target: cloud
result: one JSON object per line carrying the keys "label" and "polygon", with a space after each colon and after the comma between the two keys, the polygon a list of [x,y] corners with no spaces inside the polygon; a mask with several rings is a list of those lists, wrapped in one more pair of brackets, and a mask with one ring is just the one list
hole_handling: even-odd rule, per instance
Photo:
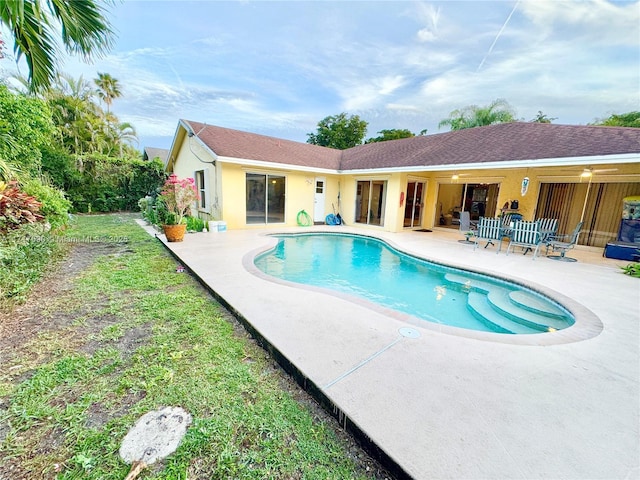
{"label": "cloud", "polygon": [[602,45],[624,45],[633,46],[637,48],[640,28],[640,3],[636,1],[630,2],[615,3],[605,0],[575,1],[571,2],[551,0],[523,0],[521,6],[522,12],[535,26],[540,34],[547,35],[572,36],[576,41],[585,40],[595,41]]}
{"label": "cloud", "polygon": [[438,38],[438,26],[440,15],[440,8],[437,8],[431,4],[419,3],[417,9],[417,16],[420,21],[426,25],[417,31],[417,39],[421,42],[432,42]]}
{"label": "cloud", "polygon": [[585,123],[614,109],[623,112],[637,109],[639,76],[638,51],[640,2],[521,0],[508,22],[517,0],[452,2],[192,2],[187,17],[182,2],[156,2],[151,10],[146,2],[124,2],[115,7],[121,38],[114,53],[89,65],[67,60],[69,74],[94,79],[97,71],[107,72],[121,81],[124,96],[114,102],[113,109],[122,121],[132,122],[142,137],[173,135],[179,117],[303,141],[323,117],[346,111],[370,122],[369,132],[392,128],[438,131],[437,124],[453,110],[471,104],[486,105],[496,98],[504,98],[516,108],[519,117],[530,119],[539,110],[563,123]]}

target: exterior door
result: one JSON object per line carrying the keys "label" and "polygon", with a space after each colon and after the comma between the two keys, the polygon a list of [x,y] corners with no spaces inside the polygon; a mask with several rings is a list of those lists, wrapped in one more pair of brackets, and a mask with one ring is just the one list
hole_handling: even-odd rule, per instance
{"label": "exterior door", "polygon": [[317,177],[315,180],[314,207],[313,218],[315,222],[324,222],[326,214],[325,213],[325,195],[326,179],[323,177]]}
{"label": "exterior door", "polygon": [[422,222],[423,200],[425,188],[425,183],[421,182],[409,182],[408,181],[404,217],[404,228],[412,228],[417,226],[421,226]]}

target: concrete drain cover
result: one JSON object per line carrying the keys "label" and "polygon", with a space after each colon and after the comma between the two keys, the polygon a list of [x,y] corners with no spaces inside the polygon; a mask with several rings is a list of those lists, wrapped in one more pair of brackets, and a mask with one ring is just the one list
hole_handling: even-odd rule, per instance
{"label": "concrete drain cover", "polygon": [[147,466],[166,457],[175,451],[186,432],[187,428],[191,423],[192,419],[191,415],[180,407],[165,407],[159,410],[149,412],[142,416],[129,431],[123,439],[119,452],[122,459],[127,463],[132,464],[132,469],[126,479],[132,479],[143,469]]}
{"label": "concrete drain cover", "polygon": [[419,332],[415,329],[408,327],[403,327],[399,329],[399,333],[404,337],[411,338],[418,338],[421,336]]}

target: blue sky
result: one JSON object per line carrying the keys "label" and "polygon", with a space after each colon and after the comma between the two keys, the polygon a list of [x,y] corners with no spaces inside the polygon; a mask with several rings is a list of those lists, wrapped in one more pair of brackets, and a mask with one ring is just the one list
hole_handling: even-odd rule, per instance
{"label": "blue sky", "polygon": [[[562,124],[587,124],[599,118],[640,109],[640,1],[612,2],[601,0],[442,1],[438,2],[360,1],[221,2],[217,1],[124,1],[110,7],[110,16],[118,37],[111,54],[88,65],[67,57],[61,69],[75,76],[94,79],[99,71],[109,73],[120,81],[124,96],[114,101],[112,109],[122,121],[134,123],[142,146],[169,148],[179,118],[285,138],[304,142],[322,118],[342,112],[356,114],[369,123],[367,139],[383,129],[406,128],[416,133],[426,128],[429,134],[444,132],[437,126],[452,110],[474,104],[483,106],[498,98],[506,99],[516,110],[517,119],[530,120],[540,111]],[[11,66],[3,59],[1,66],[4,74]]]}

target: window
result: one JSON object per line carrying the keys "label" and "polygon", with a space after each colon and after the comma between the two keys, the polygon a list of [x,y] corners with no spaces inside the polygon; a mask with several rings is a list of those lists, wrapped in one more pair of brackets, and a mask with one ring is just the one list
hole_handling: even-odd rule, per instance
{"label": "window", "polygon": [[384,225],[387,181],[379,180],[372,180],[368,181],[357,181],[356,209],[356,215],[355,222],[373,225]]}
{"label": "window", "polygon": [[206,210],[208,207],[208,200],[206,180],[206,176],[207,170],[197,170],[194,176],[196,185],[200,198],[197,205],[199,210]]}
{"label": "window", "polygon": [[285,176],[250,173],[246,173],[246,224],[259,224],[284,223],[285,219]]}

